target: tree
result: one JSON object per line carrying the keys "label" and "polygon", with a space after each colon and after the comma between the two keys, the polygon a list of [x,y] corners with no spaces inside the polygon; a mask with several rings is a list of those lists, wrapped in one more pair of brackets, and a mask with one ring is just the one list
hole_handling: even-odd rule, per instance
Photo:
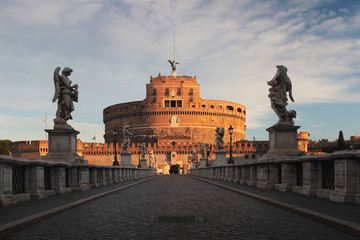
{"label": "tree", "polygon": [[9,140],[0,140],[0,154],[6,155],[10,155],[10,147],[11,141]]}
{"label": "tree", "polygon": [[337,144],[338,150],[345,150],[346,148],[345,142],[344,140],[343,133],[341,130],[339,133],[338,142]]}

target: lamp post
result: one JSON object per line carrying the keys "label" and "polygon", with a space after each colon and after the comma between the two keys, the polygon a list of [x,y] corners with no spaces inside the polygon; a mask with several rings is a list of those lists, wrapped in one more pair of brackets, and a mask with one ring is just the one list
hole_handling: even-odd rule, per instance
{"label": "lamp post", "polygon": [[[142,151],[138,150],[139,155],[139,159],[138,166],[136,167],[141,168],[141,162],[140,164],[141,158],[141,152]],[[139,147],[140,149],[140,144]]]}
{"label": "lamp post", "polygon": [[228,164],[234,164],[234,161],[232,157],[232,136],[234,128],[233,128],[231,124],[229,128],[228,128],[230,136],[230,156],[228,162]]}
{"label": "lamp post", "polygon": [[118,131],[116,127],[115,126],[113,130],[114,142],[114,157],[113,166],[119,166],[119,163],[117,159],[117,155],[116,144],[116,139]]}

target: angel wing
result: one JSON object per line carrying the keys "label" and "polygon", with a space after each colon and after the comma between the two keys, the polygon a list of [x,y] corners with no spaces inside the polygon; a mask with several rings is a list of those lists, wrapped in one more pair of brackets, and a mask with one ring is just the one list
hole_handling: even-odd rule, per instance
{"label": "angel wing", "polygon": [[289,78],[289,81],[287,83],[287,89],[285,90],[287,90],[289,94],[289,97],[293,103],[294,101],[292,94],[292,84]]}
{"label": "angel wing", "polygon": [[60,76],[59,73],[61,68],[59,67],[57,67],[54,72],[54,80],[55,92],[52,102],[54,102],[58,99],[60,92],[59,80]]}

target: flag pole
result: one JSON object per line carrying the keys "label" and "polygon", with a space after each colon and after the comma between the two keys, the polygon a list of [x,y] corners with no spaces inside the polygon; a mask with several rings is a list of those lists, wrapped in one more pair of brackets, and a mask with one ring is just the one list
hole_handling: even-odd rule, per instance
{"label": "flag pole", "polygon": [[[44,118],[45,124],[45,131],[47,128],[47,111],[45,114],[45,120]],[[45,133],[45,140],[49,140],[47,138],[47,133]]]}

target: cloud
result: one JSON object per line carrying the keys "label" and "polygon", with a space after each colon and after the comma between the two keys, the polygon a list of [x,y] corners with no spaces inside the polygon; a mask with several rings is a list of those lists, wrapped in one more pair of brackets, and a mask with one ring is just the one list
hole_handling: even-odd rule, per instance
{"label": "cloud", "polygon": [[0,109],[10,108],[17,111],[54,112],[52,74],[56,66],[70,66],[75,70],[70,79],[79,84],[80,100],[75,106],[74,119],[82,123],[97,124],[93,127],[103,132],[102,111],[107,106],[122,102],[141,100],[145,97],[146,86],[151,75],[163,74],[170,75],[170,68],[167,60],[172,58],[174,31],[176,35],[176,57],[179,62],[178,73],[182,75],[196,75],[201,87],[201,96],[205,99],[228,100],[247,106],[247,124],[249,129],[263,128],[271,121],[276,120],[270,106],[266,82],[272,78],[279,63],[287,66],[293,85],[295,103],[289,103],[289,109],[303,104],[345,102],[360,102],[359,64],[360,46],[358,24],[360,17],[358,8],[349,8],[345,5],[337,9],[332,8],[331,2],[317,1],[298,2],[294,1],[221,1],[129,1],[104,1],[92,0],[51,2],[40,0],[29,1],[15,0],[0,6],[0,38],[2,88],[0,94],[5,101],[0,102]]}

